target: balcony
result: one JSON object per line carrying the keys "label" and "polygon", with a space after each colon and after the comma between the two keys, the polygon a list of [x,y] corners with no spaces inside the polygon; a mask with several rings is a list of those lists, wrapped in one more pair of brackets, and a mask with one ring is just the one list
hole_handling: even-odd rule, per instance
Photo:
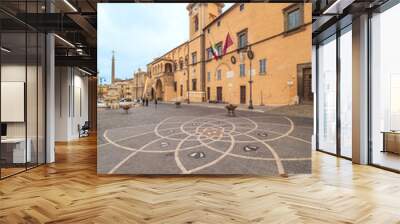
{"label": "balcony", "polygon": [[172,72],[162,72],[160,73],[154,74],[153,76],[154,78],[158,78],[166,76],[172,76],[175,74]]}

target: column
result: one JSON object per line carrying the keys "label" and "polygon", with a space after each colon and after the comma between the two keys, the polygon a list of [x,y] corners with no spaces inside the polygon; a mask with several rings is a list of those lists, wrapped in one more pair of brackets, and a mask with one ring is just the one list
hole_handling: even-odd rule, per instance
{"label": "column", "polygon": [[352,80],[352,93],[353,97],[352,104],[353,111],[352,112],[352,154],[353,162],[359,164],[368,164],[368,88],[368,14],[364,14],[354,19],[352,27],[353,31],[352,38],[352,64],[353,62],[352,71],[353,75]]}

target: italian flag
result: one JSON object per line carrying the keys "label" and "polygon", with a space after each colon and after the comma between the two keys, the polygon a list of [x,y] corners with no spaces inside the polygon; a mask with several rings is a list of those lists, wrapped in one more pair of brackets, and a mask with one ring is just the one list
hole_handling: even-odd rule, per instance
{"label": "italian flag", "polygon": [[210,49],[212,53],[215,60],[218,60],[219,56],[220,58],[221,56],[226,54],[228,48],[233,45],[233,42],[228,32],[227,34],[224,45],[223,50],[224,51],[220,53],[223,55],[218,55],[218,51],[217,50],[216,45],[217,44],[213,45],[210,40]]}
{"label": "italian flag", "polygon": [[210,49],[212,53],[215,60],[218,60],[219,56],[216,48],[216,45],[212,45],[211,41],[210,43]]}

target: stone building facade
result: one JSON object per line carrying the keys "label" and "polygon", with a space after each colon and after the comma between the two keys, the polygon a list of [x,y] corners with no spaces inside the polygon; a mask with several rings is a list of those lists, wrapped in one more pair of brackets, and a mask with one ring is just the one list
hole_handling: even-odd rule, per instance
{"label": "stone building facade", "polygon": [[[187,6],[190,28],[189,40],[185,42],[156,59],[147,65],[147,79],[145,80],[144,95],[148,97],[168,101],[213,102],[220,102],[238,104],[248,104],[251,97],[254,105],[285,105],[312,101],[311,84],[311,21],[311,3],[300,4],[284,3],[236,3],[222,14],[223,3],[191,3]],[[226,52],[223,52],[228,32],[233,44],[227,48]],[[211,45],[218,56],[216,57],[212,54]]]}
{"label": "stone building facade", "polygon": [[98,85],[98,94],[99,94],[98,98],[106,102],[107,104],[116,103],[123,99],[132,100],[139,99],[144,97],[144,93],[145,81],[147,78],[147,73],[140,70],[134,74],[132,78],[123,80],[119,79],[114,79],[114,82],[111,84]]}

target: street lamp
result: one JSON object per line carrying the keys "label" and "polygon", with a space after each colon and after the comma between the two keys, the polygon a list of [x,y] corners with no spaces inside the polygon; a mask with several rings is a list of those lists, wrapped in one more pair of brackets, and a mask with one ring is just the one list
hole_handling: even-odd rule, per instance
{"label": "street lamp", "polygon": [[190,104],[190,86],[189,73],[188,74],[187,89],[187,103]]}
{"label": "street lamp", "polygon": [[250,97],[248,109],[254,109],[253,105],[252,96],[252,86],[253,82],[252,77],[252,59],[254,58],[254,54],[253,51],[252,51],[250,46],[249,46],[247,51],[247,55],[250,61],[250,78],[249,82],[250,90]]}

